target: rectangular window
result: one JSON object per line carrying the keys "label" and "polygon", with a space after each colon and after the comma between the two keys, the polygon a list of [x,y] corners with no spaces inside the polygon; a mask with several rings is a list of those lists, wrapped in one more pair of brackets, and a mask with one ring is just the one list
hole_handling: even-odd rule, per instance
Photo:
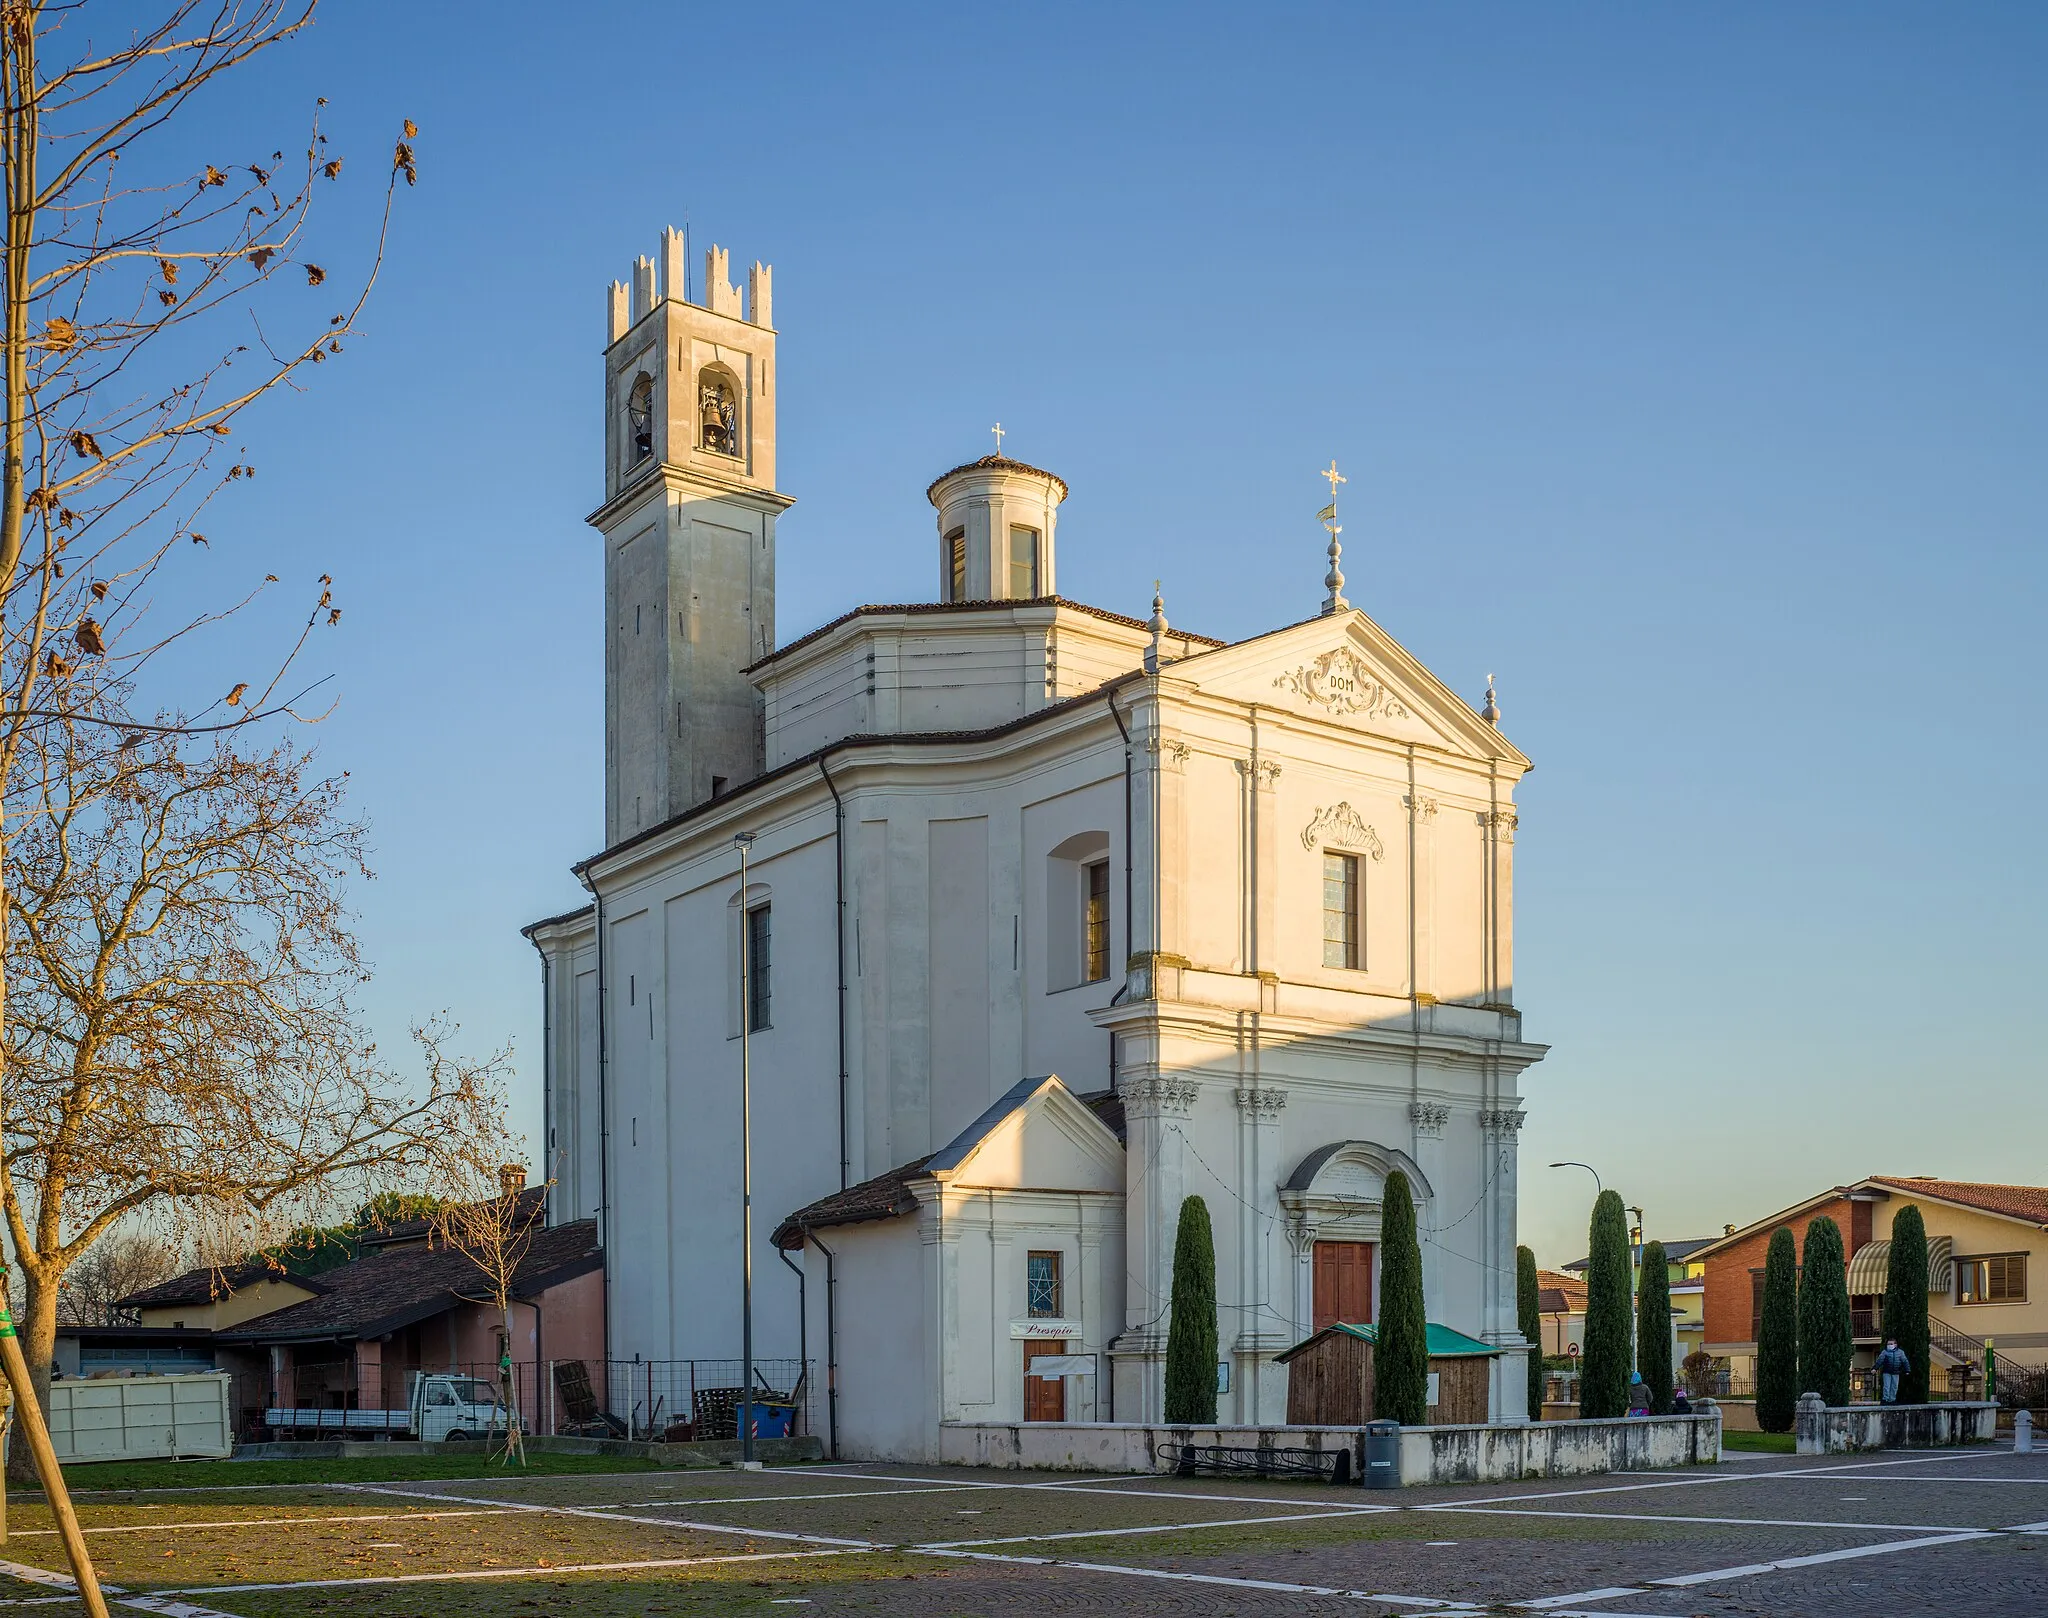
{"label": "rectangular window", "polygon": [[1084,867],[1086,894],[1084,950],[1085,954],[1084,981],[1100,981],[1109,977],[1110,927],[1109,900],[1109,864],[1105,860],[1092,863]]}
{"label": "rectangular window", "polygon": [[1323,859],[1323,963],[1329,967],[1356,969],[1361,966],[1359,887],[1359,861],[1356,856],[1325,852]]}
{"label": "rectangular window", "polygon": [[1056,1251],[1032,1251],[1027,1256],[1027,1315],[1035,1319],[1058,1319],[1061,1315],[1061,1254]]}
{"label": "rectangular window", "polygon": [[746,1001],[749,1033],[770,1028],[772,944],[771,905],[764,904],[746,911]]}
{"label": "rectangular window", "polygon": [[1959,1304],[2020,1303],[2027,1301],[2026,1254],[2010,1254],[1960,1259],[1956,1261]]}
{"label": "rectangular window", "polygon": [[961,602],[966,596],[966,552],[964,530],[955,529],[945,537],[948,550],[948,575],[949,601]]}
{"label": "rectangular window", "polygon": [[1031,599],[1039,595],[1039,532],[1029,527],[1012,527],[1009,532],[1010,597],[1014,599]]}

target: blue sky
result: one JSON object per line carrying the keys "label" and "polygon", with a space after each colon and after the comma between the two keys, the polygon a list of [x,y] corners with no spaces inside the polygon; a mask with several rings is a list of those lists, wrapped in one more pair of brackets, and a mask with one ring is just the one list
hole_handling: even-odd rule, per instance
{"label": "blue sky", "polygon": [[1350,595],[1469,699],[1497,672],[1507,732],[1539,765],[1520,796],[1517,999],[1552,1055],[1525,1080],[1524,1234],[1552,1264],[1584,1247],[1585,1177],[1542,1165],[1586,1157],[1669,1238],[1708,1233],[1868,1171],[2038,1181],[2042,1113],[2039,679],[2043,470],[2048,14],[2035,7],[981,7],[338,5],[194,118],[194,139],[236,161],[296,142],[314,94],[364,196],[401,116],[419,121],[421,168],[362,338],[250,433],[262,476],[214,519],[217,578],[331,570],[347,617],[318,653],[340,705],[316,738],[374,824],[379,880],[358,896],[381,1037],[445,1007],[477,1047],[510,1039],[538,1095],[538,965],[518,926],[577,901],[568,867],[601,837],[598,489],[603,288],[670,223],[774,266],[782,362],[780,632],[789,640],[856,601],[930,596],[927,480],[1009,428],[1005,449],[1063,474],[1062,592],[1139,616],[1159,575],[1176,624],[1232,638],[1306,616],[1321,597],[1320,465],[1344,466]]}

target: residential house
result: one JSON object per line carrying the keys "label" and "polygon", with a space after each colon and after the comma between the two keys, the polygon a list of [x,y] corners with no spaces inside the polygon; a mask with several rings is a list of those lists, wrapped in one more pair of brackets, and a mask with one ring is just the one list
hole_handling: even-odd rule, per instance
{"label": "residential house", "polygon": [[1882,1342],[1881,1300],[1889,1277],[1890,1229],[1900,1207],[1918,1206],[1927,1230],[1930,1308],[1936,1393],[1965,1390],[1970,1366],[1981,1365],[1986,1344],[1995,1341],[2001,1360],[2032,1366],[2048,1364],[2048,1297],[2033,1294],[2030,1281],[2048,1262],[2048,1188],[1879,1174],[1828,1190],[1726,1234],[1690,1256],[1705,1265],[1705,1344],[1738,1389],[1753,1382],[1765,1252],[1773,1231],[1788,1226],[1803,1247],[1807,1227],[1818,1217],[1832,1217],[1843,1233],[1858,1367],[1867,1367]]}
{"label": "residential house", "polygon": [[522,1408],[533,1415],[548,1361],[581,1359],[603,1367],[603,1256],[593,1219],[545,1227],[543,1187],[518,1192],[532,1239],[515,1272],[511,1330],[490,1298],[483,1275],[469,1255],[434,1240],[427,1221],[416,1221],[364,1238],[362,1257],[313,1276],[279,1275],[265,1266],[194,1270],[120,1300],[141,1322],[137,1330],[109,1329],[121,1343],[79,1344],[79,1374],[91,1374],[84,1357],[92,1348],[147,1348],[153,1332],[191,1359],[208,1351],[214,1365],[237,1373],[238,1424],[244,1432],[261,1422],[261,1409],[273,1405],[334,1409],[400,1409],[407,1404],[411,1376],[421,1370],[462,1370],[489,1376],[509,1349]]}
{"label": "residential house", "polygon": [[[1665,1243],[1666,1275],[1672,1312],[1674,1336],[1673,1366],[1701,1348],[1705,1339],[1704,1303],[1705,1285],[1705,1265],[1699,1255],[1714,1239],[1698,1238]],[[1642,1246],[1639,1242],[1631,1250],[1631,1290],[1640,1286]],[[1565,1266],[1566,1271],[1583,1278],[1589,1260],[1581,1259]]]}
{"label": "residential house", "polygon": [[1583,1353],[1587,1288],[1582,1278],[1566,1272],[1538,1269],[1541,1352],[1545,1358],[1565,1357]]}

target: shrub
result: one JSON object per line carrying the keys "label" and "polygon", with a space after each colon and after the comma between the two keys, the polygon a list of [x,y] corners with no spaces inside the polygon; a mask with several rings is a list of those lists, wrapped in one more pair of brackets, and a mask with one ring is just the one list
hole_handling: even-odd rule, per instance
{"label": "shrub", "polygon": [[1427,1422],[1427,1328],[1421,1263],[1412,1190],[1405,1173],[1396,1169],[1387,1175],[1383,1203],[1380,1293],[1374,1360],[1374,1407],[1376,1417],[1412,1426]]}
{"label": "shrub", "polygon": [[1218,1342],[1213,1232],[1205,1202],[1199,1195],[1185,1197],[1179,1215],[1173,1266],[1170,1321],[1165,1368],[1165,1421],[1172,1425],[1213,1425],[1217,1412]]}
{"label": "shrub", "polygon": [[1580,1390],[1580,1414],[1588,1419],[1625,1416],[1632,1361],[1630,1246],[1624,1204],[1616,1191],[1602,1191],[1594,1204],[1589,1231],[1588,1292]]}
{"label": "shrub", "polygon": [[1707,1397],[1711,1394],[1714,1384],[1715,1361],[1712,1355],[1703,1350],[1696,1350],[1684,1357],[1682,1364],[1685,1384],[1690,1395],[1695,1398]]}
{"label": "shrub", "polygon": [[1795,1240],[1789,1227],[1781,1227],[1771,1236],[1766,1257],[1756,1371],[1756,1415],[1759,1428],[1766,1433],[1784,1433],[1793,1429],[1798,1393],[1798,1270]]}
{"label": "shrub", "polygon": [[1517,1246],[1518,1327],[1531,1347],[1527,1358],[1528,1414],[1531,1420],[1541,1420],[1544,1385],[1539,1278],[1535,1255],[1528,1246]]}
{"label": "shrub", "polygon": [[1637,1341],[1637,1367],[1649,1393],[1651,1414],[1664,1415],[1671,1412],[1673,1387],[1671,1310],[1666,1252],[1661,1241],[1648,1241],[1641,1254],[1636,1317]]}
{"label": "shrub", "polygon": [[1798,1377],[1801,1392],[1818,1392],[1829,1407],[1847,1406],[1850,1396],[1850,1376],[1853,1354],[1852,1321],[1847,1291],[1843,1245],[1838,1225],[1825,1215],[1810,1221],[1804,1237],[1798,1299]]}
{"label": "shrub", "polygon": [[1887,1288],[1883,1298],[1882,1323],[1884,1334],[1895,1339],[1909,1361],[1909,1369],[1902,1375],[1897,1397],[1901,1403],[1926,1403],[1929,1397],[1930,1353],[1926,1235],[1922,1213],[1915,1204],[1900,1208],[1892,1221]]}

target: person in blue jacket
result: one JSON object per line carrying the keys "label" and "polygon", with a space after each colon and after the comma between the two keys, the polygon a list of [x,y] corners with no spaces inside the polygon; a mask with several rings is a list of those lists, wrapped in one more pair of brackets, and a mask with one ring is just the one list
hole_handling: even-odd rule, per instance
{"label": "person in blue jacket", "polygon": [[1910,1370],[1910,1359],[1898,1345],[1895,1338],[1887,1338],[1884,1349],[1877,1355],[1874,1364],[1880,1376],[1881,1401],[1886,1404],[1896,1403],[1901,1377]]}

